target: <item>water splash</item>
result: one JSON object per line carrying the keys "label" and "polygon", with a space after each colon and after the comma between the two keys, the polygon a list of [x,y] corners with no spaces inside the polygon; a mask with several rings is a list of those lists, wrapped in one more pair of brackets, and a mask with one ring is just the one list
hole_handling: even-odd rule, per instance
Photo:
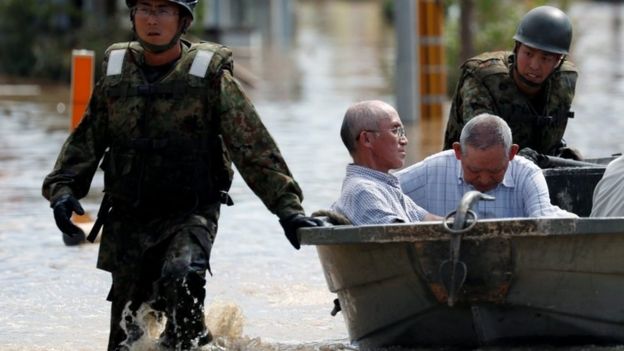
{"label": "water splash", "polygon": [[206,325],[215,337],[241,338],[243,334],[243,330],[245,319],[241,308],[233,302],[219,301],[214,301],[210,306],[205,314]]}
{"label": "water splash", "polygon": [[129,301],[126,305],[123,311],[120,325],[128,337],[122,344],[133,351],[159,351],[158,339],[165,328],[166,318],[162,313],[154,310],[147,304],[143,303],[136,312],[132,312],[130,308],[132,301]]}
{"label": "water splash", "polygon": [[[264,341],[260,338],[254,338],[243,335],[245,321],[245,317],[240,306],[233,302],[225,301],[213,301],[205,313],[206,325],[214,337],[213,341],[209,344],[196,349],[198,351],[311,351],[327,351],[358,350],[357,348],[348,344],[344,341],[296,344],[277,343],[269,341]],[[158,339],[165,328],[167,320],[163,313],[156,312],[144,303],[134,314],[128,309],[129,303],[124,310],[124,317],[121,326],[128,334],[128,328],[132,328],[126,322],[126,316],[131,316],[133,322],[145,331],[129,348],[133,351],[165,351],[158,343]]]}

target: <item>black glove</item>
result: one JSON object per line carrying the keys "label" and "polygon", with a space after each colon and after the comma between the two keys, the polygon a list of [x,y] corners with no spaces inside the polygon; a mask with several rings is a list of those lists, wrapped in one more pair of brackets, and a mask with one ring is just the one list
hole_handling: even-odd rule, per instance
{"label": "black glove", "polygon": [[531,161],[541,168],[548,168],[548,164],[549,162],[548,157],[544,155],[539,153],[531,148],[525,147],[520,150],[517,155],[522,156]]}
{"label": "black glove", "polygon": [[82,229],[81,229],[71,222],[72,211],[82,216],[85,212],[84,210],[76,198],[69,194],[64,194],[57,199],[50,205],[53,209],[55,221],[58,228],[65,234],[72,238],[77,237],[85,238],[85,235]]}
{"label": "black glove", "polygon": [[562,158],[575,160],[582,161],[583,157],[581,153],[578,149],[569,147],[565,146],[567,147],[562,147],[557,150],[557,156]]}
{"label": "black glove", "polygon": [[285,218],[280,220],[280,224],[281,224],[284,230],[285,234],[287,238],[294,248],[298,250],[300,246],[299,240],[297,236],[297,229],[305,227],[310,227],[325,226],[325,222],[318,218],[304,216],[303,214],[297,213]]}

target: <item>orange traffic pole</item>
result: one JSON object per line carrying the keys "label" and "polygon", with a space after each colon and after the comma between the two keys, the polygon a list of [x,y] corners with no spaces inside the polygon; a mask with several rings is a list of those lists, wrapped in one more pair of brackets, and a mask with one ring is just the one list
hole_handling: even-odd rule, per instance
{"label": "orange traffic pole", "polygon": [[71,120],[70,130],[74,130],[80,122],[85,112],[92,92],[94,77],[94,62],[95,56],[93,51],[89,50],[72,50],[72,57],[71,84],[70,108]]}
{"label": "orange traffic pole", "polygon": [[[93,86],[94,76],[94,62],[95,56],[93,51],[89,50],[72,50],[71,80],[70,109],[71,124],[70,122],[70,131],[75,129],[82,119],[88,105]],[[78,215],[74,213],[71,219],[80,226],[89,223],[94,222],[88,212],[83,215]]]}
{"label": "orange traffic pole", "polygon": [[419,34],[420,40],[419,47],[421,72],[420,81],[421,107],[420,105],[421,117],[424,120],[441,120],[444,118],[443,113],[443,105],[446,98],[446,69],[444,59],[443,24],[444,24],[444,10],[442,1],[438,0],[418,0],[419,10]]}

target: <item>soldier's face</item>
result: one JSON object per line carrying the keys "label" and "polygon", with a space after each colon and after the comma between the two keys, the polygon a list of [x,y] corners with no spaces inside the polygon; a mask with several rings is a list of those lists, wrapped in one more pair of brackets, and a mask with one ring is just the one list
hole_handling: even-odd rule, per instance
{"label": "soldier's face", "polygon": [[179,13],[179,9],[176,5],[165,0],[140,0],[134,10],[135,26],[137,34],[142,40],[154,45],[165,45],[169,43],[178,32],[180,19]]}
{"label": "soldier's face", "polygon": [[462,150],[459,143],[455,142],[453,147],[457,159],[461,161],[464,181],[471,185],[477,190],[481,192],[486,192],[493,189],[503,181],[509,163],[514,157],[517,152],[518,146],[514,144],[508,154],[502,145],[496,145],[483,150],[473,147],[467,146],[467,150]]}
{"label": "soldier's face", "polygon": [[517,71],[522,77],[531,82],[537,84],[542,84],[560,63],[562,56],[520,44],[517,51]]}

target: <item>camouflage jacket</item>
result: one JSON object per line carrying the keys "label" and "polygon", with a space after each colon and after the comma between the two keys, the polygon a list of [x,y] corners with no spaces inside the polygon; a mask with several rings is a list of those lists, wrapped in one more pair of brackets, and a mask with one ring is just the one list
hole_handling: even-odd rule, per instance
{"label": "camouflage jacket", "polygon": [[461,75],[454,94],[445,134],[444,149],[451,148],[453,142],[458,141],[463,127],[468,120],[481,113],[491,113],[499,116],[505,120],[512,130],[513,142],[523,147],[529,147],[541,153],[554,155],[562,141],[568,119],[574,116],[570,110],[575,91],[577,72],[573,63],[567,61],[547,80],[539,98],[543,99],[544,103],[543,111],[536,111],[528,99],[517,87],[511,75],[513,52],[487,52],[468,60],[461,66]]}
{"label": "camouflage jacket", "polygon": [[[190,210],[217,224],[219,199],[215,194],[220,180],[211,173],[220,172],[226,187],[229,185],[230,158],[246,182],[270,210],[281,218],[302,212],[302,192],[292,176],[275,142],[264,126],[250,101],[232,76],[231,52],[223,46],[209,43],[194,44],[184,43],[182,56],[165,76],[153,83],[148,83],[141,70],[144,60],[142,48],[137,42],[113,44],[106,52],[103,77],[97,82],[83,120],[64,143],[53,170],[43,181],[43,196],[52,201],[67,192],[80,199],[87,194],[94,174],[101,159],[104,172],[105,192],[112,197],[113,212],[134,212],[147,216],[144,223],[163,214],[179,213],[186,216]],[[106,223],[101,250],[116,245],[106,238]],[[99,263],[100,268],[111,270],[111,265]],[[150,242],[159,242],[151,237]]]}

